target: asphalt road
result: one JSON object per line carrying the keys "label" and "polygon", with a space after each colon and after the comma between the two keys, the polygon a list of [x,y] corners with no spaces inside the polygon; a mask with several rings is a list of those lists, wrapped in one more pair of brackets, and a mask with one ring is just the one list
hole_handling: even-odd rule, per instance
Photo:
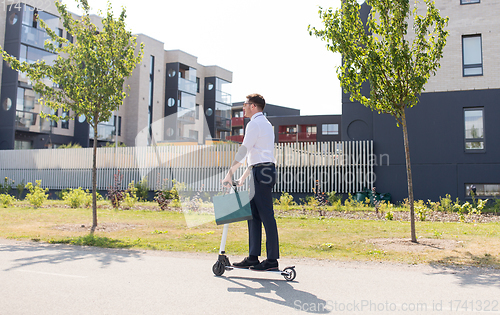
{"label": "asphalt road", "polygon": [[279,275],[241,270],[228,271],[219,277],[213,275],[211,268],[216,259],[216,255],[104,249],[4,240],[0,240],[0,315],[32,314],[288,314],[300,313],[379,314],[500,314],[500,270],[468,268],[457,269],[434,266],[415,266],[381,263],[337,262],[302,259],[280,259],[280,266],[295,265],[297,273],[295,281],[289,282]]}

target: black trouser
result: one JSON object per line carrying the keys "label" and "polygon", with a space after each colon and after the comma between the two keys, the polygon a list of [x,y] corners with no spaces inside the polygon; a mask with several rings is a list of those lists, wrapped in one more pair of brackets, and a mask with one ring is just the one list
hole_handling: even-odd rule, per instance
{"label": "black trouser", "polygon": [[277,226],[274,216],[272,193],[272,189],[276,182],[276,169],[274,164],[265,166],[257,166],[252,168],[252,180],[253,184],[250,185],[250,194],[251,198],[250,202],[253,218],[252,220],[248,220],[249,242],[249,254],[252,256],[261,256],[262,231],[262,225],[263,223],[266,235],[266,247],[268,259],[279,259],[279,244]]}

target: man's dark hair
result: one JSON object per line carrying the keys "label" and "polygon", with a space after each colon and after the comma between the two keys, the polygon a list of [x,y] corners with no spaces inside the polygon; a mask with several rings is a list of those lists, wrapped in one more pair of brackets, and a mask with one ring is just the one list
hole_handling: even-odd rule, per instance
{"label": "man's dark hair", "polygon": [[265,107],[266,103],[264,98],[262,95],[254,93],[247,96],[245,97],[247,98],[249,103],[252,103],[256,105],[259,109],[263,111]]}

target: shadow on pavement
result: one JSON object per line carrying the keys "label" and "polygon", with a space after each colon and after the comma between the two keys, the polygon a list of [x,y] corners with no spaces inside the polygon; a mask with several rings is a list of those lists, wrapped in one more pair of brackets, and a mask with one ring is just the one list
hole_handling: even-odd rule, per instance
{"label": "shadow on pavement", "polygon": [[84,247],[72,245],[57,245],[42,243],[33,244],[25,243],[17,244],[0,244],[0,252],[44,252],[39,255],[35,255],[31,254],[26,257],[14,259],[10,261],[3,261],[2,266],[11,265],[3,271],[13,270],[29,266],[41,264],[50,264],[54,265],[66,262],[87,259],[94,259],[101,264],[101,268],[105,268],[114,263],[124,263],[130,258],[138,258],[141,256],[139,252],[128,250],[113,249],[90,247]]}
{"label": "shadow on pavement", "polygon": [[[431,274],[439,274],[452,275],[460,280],[460,285],[464,286],[475,285],[492,286],[500,288],[500,269],[488,267],[482,267],[482,268],[470,266],[462,266],[464,257],[448,256],[429,265],[437,271]],[[467,259],[469,263],[475,263],[479,265],[489,265],[496,266],[500,265],[500,259],[488,254],[482,255],[474,255],[468,251],[466,259]]]}
{"label": "shadow on pavement", "polygon": [[[236,276],[226,277],[222,276],[221,279],[223,279],[238,286],[239,287],[229,287],[227,292],[241,293],[252,296],[270,302],[298,310],[314,313],[326,314],[332,312],[332,305],[326,301],[319,298],[315,295],[304,291],[296,290],[293,286],[294,281],[289,282],[283,279],[278,280],[272,279],[260,279],[245,277],[234,277]],[[248,281],[259,285],[262,287],[256,288],[242,283]],[[268,295],[273,292],[282,299],[272,298],[268,296]]]}

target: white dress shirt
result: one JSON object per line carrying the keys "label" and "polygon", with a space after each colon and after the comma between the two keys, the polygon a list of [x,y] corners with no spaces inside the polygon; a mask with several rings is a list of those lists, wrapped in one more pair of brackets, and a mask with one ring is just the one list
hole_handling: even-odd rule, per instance
{"label": "white dress shirt", "polygon": [[[249,123],[247,124],[244,139],[242,144],[247,150],[247,162],[249,166],[261,163],[270,163],[268,162],[276,163],[274,156],[274,140],[275,140],[273,127],[261,111],[252,116]],[[242,160],[237,162],[243,162],[244,158]]]}

